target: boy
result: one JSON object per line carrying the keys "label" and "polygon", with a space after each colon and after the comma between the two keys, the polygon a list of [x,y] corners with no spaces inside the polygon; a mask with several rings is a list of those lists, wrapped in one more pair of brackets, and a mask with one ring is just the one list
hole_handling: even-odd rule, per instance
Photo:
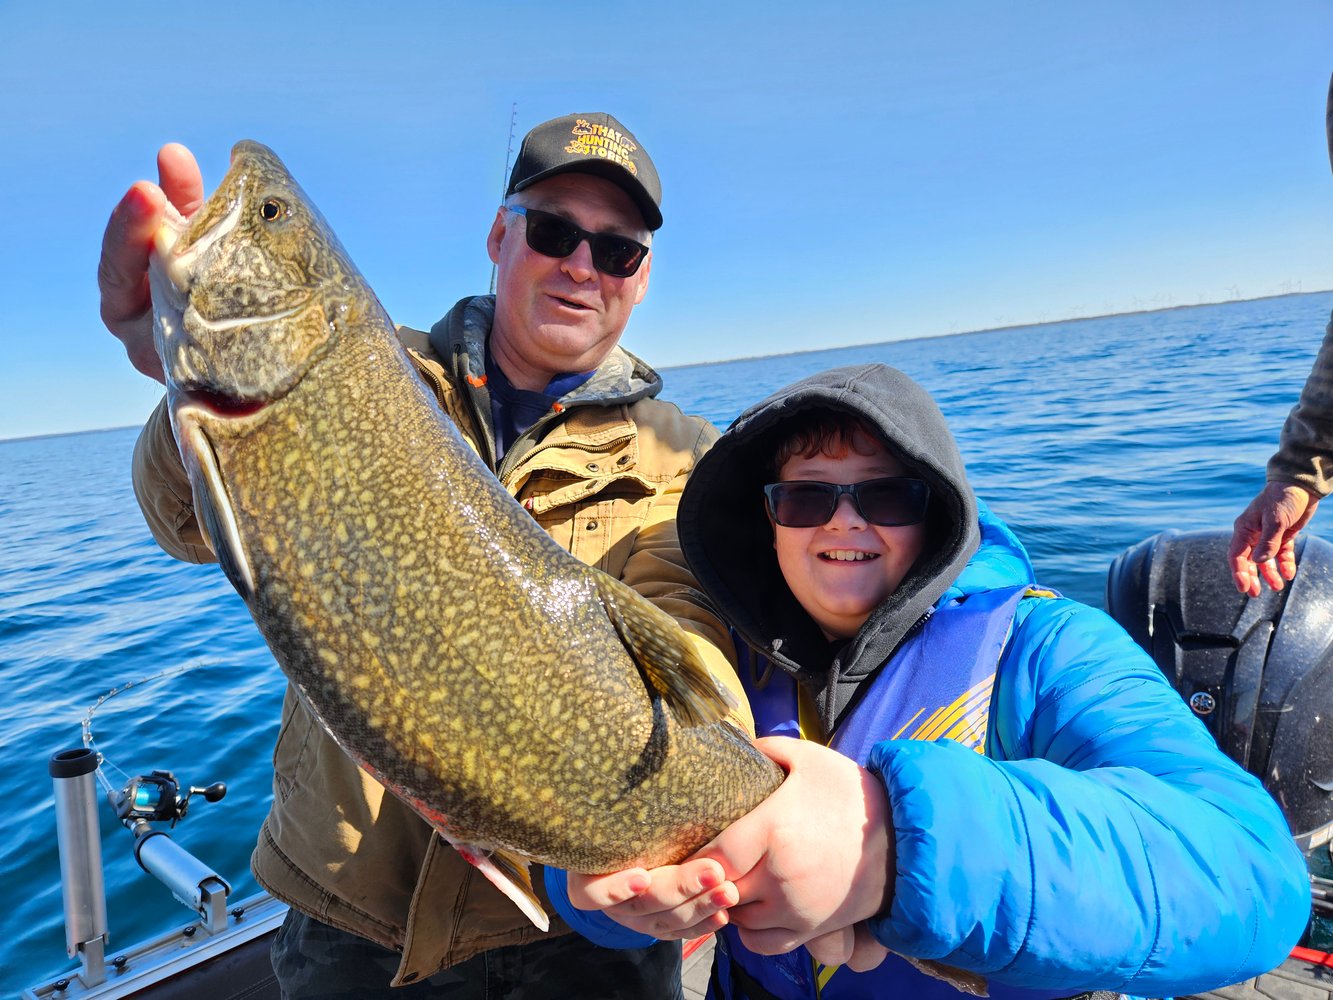
{"label": "boy", "polygon": [[[1275,803],[1255,780],[1224,756],[1149,659],[1107,615],[1037,587],[1024,547],[972,493],[955,443],[931,397],[899,371],[872,365],[834,370],[798,382],[742,414],[696,469],[684,493],[678,522],[685,553],[700,583],[755,654],[740,664],[759,735],[798,735],[830,746],[779,738],[759,744],[790,773],[775,794],[682,866],[569,878],[570,900],[655,937],[684,937],[720,928],[711,992],[718,997],[952,997],[955,988],[898,956],[935,962],[987,978],[992,997],[1067,997],[1094,989],[1157,996],[1198,992],[1250,977],[1279,964],[1302,931],[1309,908],[1306,868]],[[579,929],[610,944],[634,938],[588,916]]]}

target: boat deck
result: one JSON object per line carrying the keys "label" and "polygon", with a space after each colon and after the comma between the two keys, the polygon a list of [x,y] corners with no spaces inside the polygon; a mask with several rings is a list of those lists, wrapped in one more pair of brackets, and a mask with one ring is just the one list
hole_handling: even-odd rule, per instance
{"label": "boat deck", "polygon": [[[714,947],[714,939],[710,936],[685,958],[683,968],[684,1000],[704,1000],[707,991]],[[686,942],[687,951],[690,943]]]}
{"label": "boat deck", "polygon": [[[146,1000],[195,1000],[204,996],[220,1000],[277,1000],[278,990],[268,959],[270,943],[287,907],[261,893],[234,907],[229,928],[217,937],[195,933],[198,923],[187,924],[126,949],[110,952],[107,982],[87,988],[73,971],[23,991],[22,1000],[110,1000],[132,996]],[[704,1000],[707,994],[715,941],[710,937],[686,943],[682,975],[684,1000]]]}

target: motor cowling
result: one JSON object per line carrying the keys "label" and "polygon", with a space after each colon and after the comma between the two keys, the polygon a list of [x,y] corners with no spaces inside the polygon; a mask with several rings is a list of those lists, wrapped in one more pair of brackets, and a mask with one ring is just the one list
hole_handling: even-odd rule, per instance
{"label": "motor cowling", "polygon": [[1308,852],[1333,837],[1333,607],[1333,544],[1306,533],[1297,542],[1298,567],[1294,580],[1280,593],[1264,588],[1256,599],[1236,591],[1226,560],[1231,532],[1165,530],[1116,556],[1107,574],[1106,609],[1150,655],[1227,754],[1258,777],[1280,805],[1299,845]]}

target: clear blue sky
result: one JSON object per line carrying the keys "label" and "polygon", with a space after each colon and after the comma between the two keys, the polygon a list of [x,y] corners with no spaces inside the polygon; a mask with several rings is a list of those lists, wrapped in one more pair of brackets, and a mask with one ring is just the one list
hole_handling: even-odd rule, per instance
{"label": "clear blue sky", "polygon": [[519,131],[565,112],[608,109],[638,134],[663,175],[665,225],[657,238],[650,293],[633,318],[624,344],[658,366],[920,336],[1085,315],[1333,288],[1333,190],[1321,121],[1333,57],[1333,4],[1325,0],[1120,0],[1092,3],[967,2],[560,4],[541,3],[345,3],[0,3],[0,339],[0,438],[141,423],[160,389],[133,371],[98,320],[95,273],[102,227],[115,201],[136,178],[153,176],[156,147],[176,139],[196,151],[210,187],[222,176],[234,140],[254,137],[275,149],[322,210],[397,322],[428,327],[459,297],[486,290],[491,275],[483,240],[501,193],[512,105]]}

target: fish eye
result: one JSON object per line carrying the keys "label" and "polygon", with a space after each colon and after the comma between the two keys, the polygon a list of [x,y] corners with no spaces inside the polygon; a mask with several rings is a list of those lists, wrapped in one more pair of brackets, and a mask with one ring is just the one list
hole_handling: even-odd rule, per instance
{"label": "fish eye", "polygon": [[276,220],[286,214],[286,207],[282,202],[274,198],[269,198],[264,201],[260,208],[260,214],[264,221],[271,222]]}

